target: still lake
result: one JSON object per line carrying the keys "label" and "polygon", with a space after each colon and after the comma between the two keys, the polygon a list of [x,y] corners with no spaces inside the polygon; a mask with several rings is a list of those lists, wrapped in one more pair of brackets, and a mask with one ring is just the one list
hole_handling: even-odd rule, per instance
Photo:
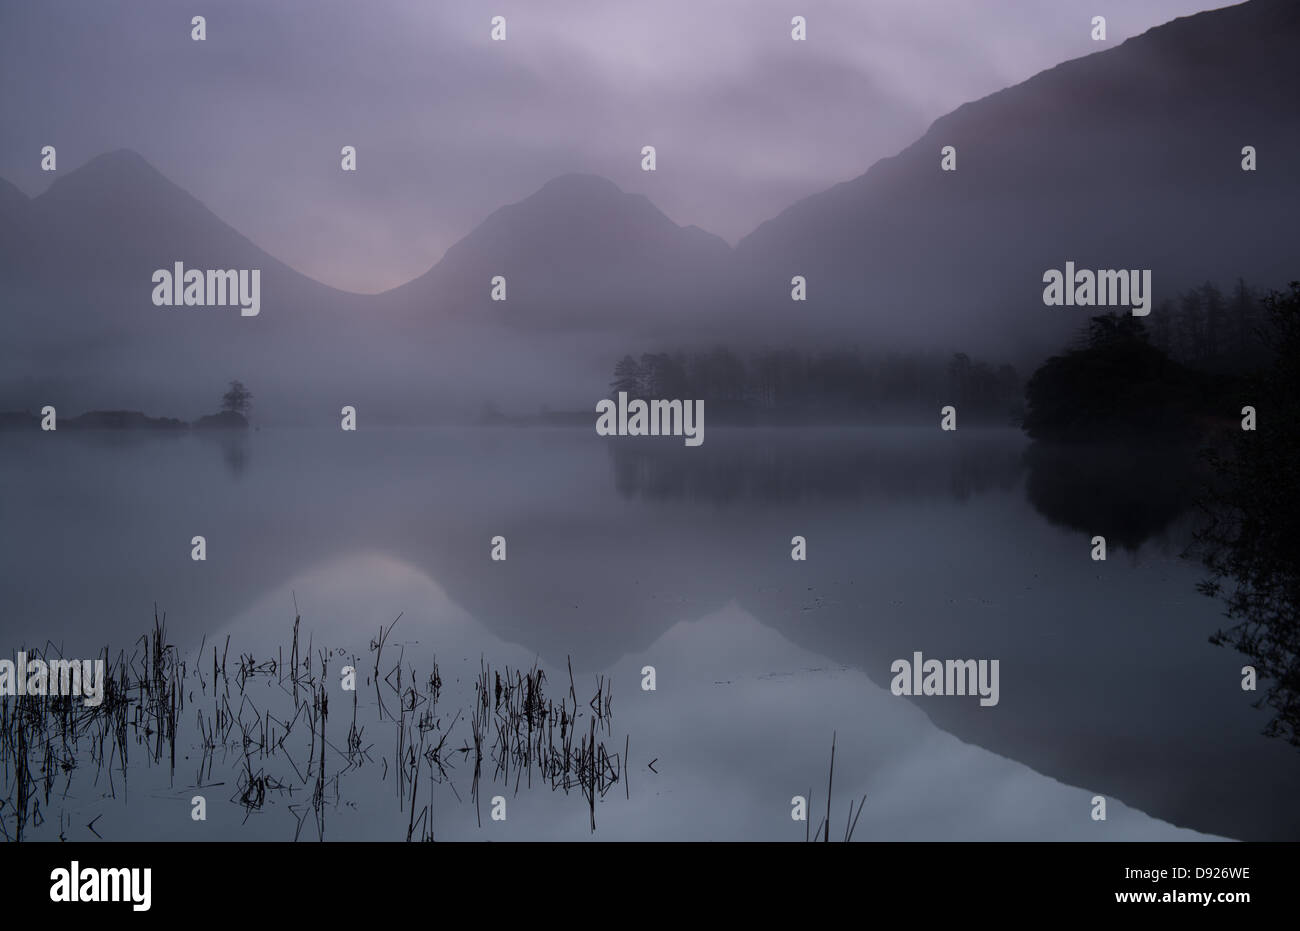
{"label": "still lake", "polygon": [[[237,778],[246,755],[224,744],[204,772],[191,720],[212,704],[197,693],[184,709],[174,774],[141,751],[113,779],[85,765],[41,796],[42,818],[25,836],[112,839],[316,839],[404,839],[410,804],[396,778],[394,722],[367,717],[363,765],[334,765],[350,727],[352,696],[338,684],[343,657],[355,657],[363,719],[376,703],[371,641],[391,625],[383,657],[423,677],[437,656],[444,723],[471,706],[480,666],[544,669],[549,694],[569,693],[569,662],[580,706],[605,679],[622,779],[597,802],[594,835],[582,794],[485,776],[478,807],[469,796],[473,758],[455,753],[444,779],[415,787],[437,839],[804,839],[806,824],[791,819],[793,796],[809,796],[813,831],[824,816],[832,734],[836,740],[830,836],[842,837],[851,800],[865,799],[854,840],[1278,839],[1300,838],[1300,752],[1260,735],[1268,716],[1240,686],[1243,657],[1206,639],[1223,624],[1219,606],[1195,591],[1201,568],[1181,556],[1191,519],[1174,507],[1112,533],[1107,561],[1092,561],[1088,522],[1097,483],[1077,495],[1054,464],[1026,465],[1027,440],[1015,430],[902,428],[711,429],[698,449],[673,438],[601,439],[590,428],[264,429],[246,434],[0,433],[0,654],[54,643],[67,658],[131,652],[165,611],[168,639],[194,668],[210,667],[213,643],[230,655],[284,656],[297,609],[308,654],[329,653],[325,820],[302,817],[313,801],[302,761],[259,760],[286,773],[255,812],[240,803]],[[999,660],[999,703],[982,708],[976,696],[893,696],[890,665],[919,651],[927,658]],[[1137,457],[1113,508],[1097,506],[1097,524],[1114,524],[1168,491]],[[271,679],[251,682],[241,700],[260,708],[284,697]],[[470,730],[461,716],[448,745],[463,746]],[[206,537],[207,560],[191,560],[193,536]],[[793,536],[807,539],[807,560],[791,560]],[[507,801],[505,821],[488,817],[494,795]],[[193,796],[205,796],[206,821],[191,820]],[[490,559],[494,536],[506,538],[507,559]],[[1092,819],[1095,795],[1106,798],[1106,821]],[[644,667],[654,666],[655,690],[642,689]]]}

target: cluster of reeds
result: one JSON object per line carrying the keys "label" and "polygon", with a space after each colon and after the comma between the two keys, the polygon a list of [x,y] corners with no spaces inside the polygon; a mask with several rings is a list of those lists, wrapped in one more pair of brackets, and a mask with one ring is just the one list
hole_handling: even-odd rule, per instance
{"label": "cluster of reeds", "polygon": [[[468,717],[461,708],[448,715],[440,707],[443,685],[437,659],[424,677],[405,664],[405,648],[389,643],[396,621],[381,629],[368,647],[374,659],[365,682],[351,692],[347,738],[339,745],[329,732],[330,695],[344,666],[352,666],[358,679],[364,674],[356,657],[301,642],[301,615],[296,612],[286,658],[283,646],[267,658],[240,651],[231,663],[229,636],[220,647],[202,642],[194,663],[185,661],[167,640],[166,619],[155,614],[153,630],[111,662],[106,647],[104,701],[88,706],[79,695],[26,695],[0,701],[0,828],[6,839],[19,840],[41,825],[58,793],[67,798],[80,771],[103,796],[116,798],[131,772],[128,762],[166,768],[169,785],[176,786],[177,748],[197,758],[192,789],[234,784],[231,800],[244,808],[246,820],[280,797],[297,819],[296,840],[310,817],[319,839],[324,839],[326,811],[342,800],[341,779],[361,767],[380,765],[385,782],[392,776],[398,803],[407,813],[407,840],[434,840],[434,785],[447,785],[460,801],[452,773],[455,754],[472,761],[471,794],[477,813],[480,781],[529,787],[536,781],[558,792],[582,791],[595,830],[595,802],[625,777],[628,739],[621,754],[609,751],[604,740],[611,735],[611,688],[605,677],[598,678],[594,695],[580,708],[570,666],[568,693],[557,700],[545,694],[546,674],[535,665],[530,670],[495,669],[482,660]],[[365,731],[378,725],[392,730],[393,756],[377,754]],[[375,702],[362,707],[357,697],[362,687],[374,689]],[[193,721],[194,733],[183,733],[185,721]],[[468,738],[452,736],[468,724]]]}
{"label": "cluster of reeds", "polygon": [[[125,787],[132,744],[141,749],[141,756],[150,766],[165,763],[174,774],[176,729],[186,702],[182,685],[186,674],[174,648],[166,643],[165,621],[155,613],[153,631],[137,640],[141,649],[113,658],[106,646],[99,658],[103,663],[103,697],[97,705],[87,705],[80,694],[23,694],[0,700],[0,776],[5,794],[0,800],[0,830],[8,840],[21,841],[31,827],[42,827],[53,799],[70,794],[73,776],[88,765],[94,769],[93,785],[113,799]],[[57,646],[48,643],[41,649],[26,651],[28,660],[38,659],[48,664],[64,658]],[[16,676],[26,676],[26,669],[14,671]],[[55,787],[62,778],[62,790],[56,794]]]}
{"label": "cluster of reeds", "polygon": [[611,753],[603,738],[611,735],[612,690],[607,679],[598,676],[595,693],[585,704],[587,711],[581,710],[569,662],[569,691],[557,700],[544,694],[545,673],[535,665],[527,671],[507,668],[494,671],[483,663],[475,684],[476,698],[471,724],[474,737],[475,777],[475,802],[485,739],[491,737],[489,756],[494,768],[492,777],[508,785],[513,772],[516,794],[523,780],[531,788],[534,769],[553,791],[580,790],[588,804],[591,828],[595,831],[595,803],[620,781],[626,786],[625,766],[629,741],[625,741],[624,753]]}

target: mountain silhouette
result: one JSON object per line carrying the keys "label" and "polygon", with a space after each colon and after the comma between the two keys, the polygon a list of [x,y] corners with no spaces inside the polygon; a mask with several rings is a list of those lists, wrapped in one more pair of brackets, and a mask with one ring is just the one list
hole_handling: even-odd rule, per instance
{"label": "mountain silhouette", "polygon": [[[358,337],[357,296],[336,291],[289,268],[249,241],[133,151],[119,150],[101,155],[56,179],[43,194],[20,203],[16,223],[4,222],[1,294],[14,309],[0,319],[0,369],[11,376],[0,384],[0,407],[33,407],[47,402],[79,408],[110,407],[156,411],[163,405],[183,407],[160,412],[193,416],[213,410],[228,379],[238,376],[259,381],[262,399],[287,401],[295,389],[281,376],[303,355],[345,364],[338,351]],[[242,318],[238,307],[153,306],[153,274],[158,268],[171,271],[176,261],[188,269],[260,269],[261,313]]]}
{"label": "mountain silhouette", "polygon": [[[1300,5],[1288,0],[1256,1],[1175,20],[1114,47],[1061,65],[939,118],[917,142],[854,179],[798,202],[736,245],[755,302],[788,306],[791,275],[808,277],[808,324],[845,329],[897,345],[925,345],[941,335],[949,347],[1040,359],[1086,321],[1087,309],[1044,307],[1042,274],[1073,259],[1077,268],[1152,268],[1156,300],[1207,279],[1230,280],[1239,275],[1275,288],[1294,277],[1300,253],[1294,233],[1294,205],[1300,201],[1300,80]],[[1250,144],[1258,153],[1258,171],[1243,171],[1241,149]],[[957,171],[941,171],[941,149],[956,147]]]}
{"label": "mountain silhouette", "polygon": [[[729,284],[731,250],[725,241],[696,227],[679,227],[642,195],[626,193],[609,180],[594,175],[572,174],[552,179],[525,200],[500,208],[449,250],[426,274],[386,295],[424,320],[430,315],[472,316],[527,328],[573,327],[627,331],[656,326],[685,306],[702,313],[724,297]],[[506,278],[506,301],[492,301],[491,282],[497,275]]]}

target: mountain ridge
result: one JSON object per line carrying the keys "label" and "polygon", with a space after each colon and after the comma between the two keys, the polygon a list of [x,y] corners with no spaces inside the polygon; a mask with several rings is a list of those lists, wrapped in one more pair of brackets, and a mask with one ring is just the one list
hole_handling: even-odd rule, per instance
{"label": "mountain ridge", "polygon": [[[1267,0],[1180,18],[1109,48],[1064,63],[943,115],[913,143],[859,175],[792,205],[739,241],[735,253],[754,282],[750,300],[776,314],[791,273],[808,279],[808,319],[831,324],[864,308],[861,332],[916,345],[935,332],[947,333],[952,345],[976,351],[1015,347],[1023,358],[1043,358],[1084,322],[1082,314],[1049,314],[1041,304],[1042,273],[1070,259],[1085,267],[1153,268],[1160,299],[1207,279],[1245,277],[1268,286],[1282,286],[1300,263],[1282,206],[1300,199],[1295,153],[1300,152],[1300,105],[1282,89],[1300,84],[1292,48],[1300,38],[1300,7]],[[1241,147],[1254,144],[1269,164],[1254,173],[1240,170]],[[941,171],[941,148],[956,146],[957,171]],[[883,327],[879,319],[906,319],[905,326]]]}

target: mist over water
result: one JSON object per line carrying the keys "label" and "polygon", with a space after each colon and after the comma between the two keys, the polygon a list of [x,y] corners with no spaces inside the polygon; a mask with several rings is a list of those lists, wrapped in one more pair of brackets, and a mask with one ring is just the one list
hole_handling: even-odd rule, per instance
{"label": "mist over water", "polygon": [[[1201,834],[1257,839],[1295,836],[1300,814],[1292,794],[1300,757],[1259,733],[1266,720],[1239,688],[1240,656],[1206,641],[1221,620],[1215,604],[1197,593],[1198,567],[1179,558],[1186,521],[1162,505],[1149,525],[1137,520],[1104,563],[1088,559],[1090,533],[1051,509],[1070,472],[1035,460],[1018,431],[968,428],[957,434],[906,428],[714,429],[697,450],[636,439],[602,440],[589,429],[262,430],[241,435],[5,434],[0,450],[4,534],[0,542],[3,641],[13,648],[55,643],[66,657],[130,648],[152,625],[155,602],[181,657],[201,669],[216,645],[265,657],[287,649],[297,605],[304,642],[369,675],[371,641],[400,615],[384,654],[424,676],[435,657],[445,686],[439,710],[448,719],[471,703],[480,664],[545,669],[549,694],[567,691],[569,661],[579,699],[604,675],[612,687],[610,747],[631,746],[624,780],[598,802],[594,836],[581,795],[484,784],[481,828],[468,795],[470,764],[459,760],[431,796],[438,838],[802,839],[803,825],[790,820],[790,797],[811,790],[815,824],[822,806],[832,732],[838,735],[831,836],[841,833],[849,799],[867,798],[855,839],[1170,839]],[[81,772],[67,797],[47,803],[44,834],[58,835],[58,808],[109,838],[293,838],[307,798],[273,792],[264,808],[247,816],[230,787],[193,790],[198,754],[181,736],[175,779],[136,756],[126,798]],[[392,778],[392,741],[383,721],[366,726],[371,762],[341,775],[326,807],[325,839],[403,838],[408,820]],[[975,697],[893,696],[889,664],[919,651],[927,657],[1001,660],[1001,701],[984,709]],[[341,744],[352,704],[334,695],[327,733]],[[185,810],[197,790],[208,795],[208,822],[192,825]],[[511,806],[508,822],[489,822],[486,799],[500,792]],[[279,687],[252,679],[248,700],[270,704]],[[1099,825],[1087,816],[1094,793],[1109,798],[1108,821]],[[190,560],[193,535],[207,537],[207,562]],[[793,536],[807,538],[807,562],[790,560]],[[507,560],[490,560],[491,538],[507,538]],[[641,691],[644,665],[657,667],[657,690]],[[363,711],[376,700],[373,684],[357,689]]]}

